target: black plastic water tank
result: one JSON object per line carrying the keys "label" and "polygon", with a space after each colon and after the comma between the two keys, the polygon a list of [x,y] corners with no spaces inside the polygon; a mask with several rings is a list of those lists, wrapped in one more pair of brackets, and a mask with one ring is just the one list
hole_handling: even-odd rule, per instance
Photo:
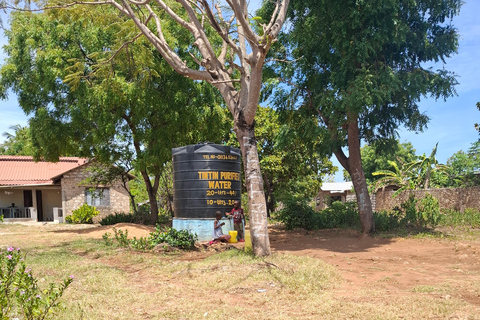
{"label": "black plastic water tank", "polygon": [[228,146],[205,143],[204,144],[190,145],[172,149],[173,167],[173,192],[174,214],[175,218],[214,218],[217,210],[223,213],[232,210],[234,201],[241,199],[241,178],[240,174],[241,164],[241,154],[239,149]]}

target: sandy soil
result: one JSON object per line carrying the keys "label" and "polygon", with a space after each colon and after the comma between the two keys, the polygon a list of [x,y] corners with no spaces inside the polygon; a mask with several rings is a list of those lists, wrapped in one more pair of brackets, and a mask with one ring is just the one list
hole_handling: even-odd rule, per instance
{"label": "sandy soil", "polygon": [[462,290],[462,283],[470,285],[478,279],[480,268],[480,243],[468,241],[458,241],[439,239],[411,239],[407,238],[387,239],[376,237],[361,237],[359,233],[351,231],[324,230],[315,232],[296,231],[288,232],[279,228],[270,228],[272,250],[279,252],[287,252],[297,255],[305,255],[318,258],[336,267],[341,273],[345,280],[343,285],[346,296],[352,294],[352,290],[360,290],[364,288],[382,288],[391,293],[402,294],[408,294],[413,288],[443,284],[454,283],[453,293],[460,298],[478,306],[480,302],[480,297],[475,290]]}

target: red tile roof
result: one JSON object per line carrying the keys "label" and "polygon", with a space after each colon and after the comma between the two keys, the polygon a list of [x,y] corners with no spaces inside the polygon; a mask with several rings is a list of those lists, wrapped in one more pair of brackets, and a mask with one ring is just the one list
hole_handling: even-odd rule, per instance
{"label": "red tile roof", "polygon": [[0,186],[5,185],[20,185],[43,184],[53,184],[52,178],[77,167],[87,163],[87,159],[74,157],[61,157],[57,163],[41,161],[35,162],[31,156],[0,156]]}

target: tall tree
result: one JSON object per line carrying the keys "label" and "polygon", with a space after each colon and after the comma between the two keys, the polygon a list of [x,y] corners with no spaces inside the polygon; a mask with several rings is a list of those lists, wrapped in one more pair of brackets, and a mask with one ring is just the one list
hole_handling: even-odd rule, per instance
{"label": "tall tree", "polygon": [[0,155],[17,155],[32,156],[33,154],[32,140],[31,135],[31,129],[27,126],[23,127],[18,124],[8,127],[13,133],[8,132],[4,132],[3,135],[6,139],[4,143],[0,144]]}
{"label": "tall tree", "polygon": [[[318,192],[323,178],[334,171],[334,167],[326,155],[329,151],[324,149],[322,140],[323,136],[319,132],[315,117],[306,118],[300,117],[295,113],[289,112],[280,113],[269,107],[260,106],[255,117],[255,135],[257,139],[260,164],[263,176],[268,215],[275,210],[277,202],[282,201],[292,197],[311,198]],[[233,137],[231,137],[229,143],[234,144]]]}
{"label": "tall tree", "polygon": [[[135,24],[140,33],[130,38],[133,41],[143,35],[178,73],[193,80],[202,80],[210,83],[218,89],[234,119],[234,127],[242,152],[249,202],[250,224],[254,255],[263,256],[270,254],[270,247],[268,233],[268,225],[263,187],[263,182],[259,164],[254,131],[254,120],[262,85],[262,73],[266,55],[281,29],[286,18],[289,0],[276,0],[271,18],[254,30],[251,23],[258,23],[248,15],[247,0],[226,0],[225,6],[214,0],[211,5],[205,0],[180,0],[173,2],[160,0],[146,1],[124,0],[101,0],[79,3],[94,5],[111,5]],[[190,34],[191,43],[186,50],[179,49],[176,37],[171,37],[168,31],[174,23]],[[193,68],[180,53],[189,53],[196,64]],[[70,6],[78,3],[66,1],[59,5]]]}
{"label": "tall tree", "polygon": [[436,158],[436,155],[438,147],[438,141],[430,155],[426,157],[425,153],[421,156],[417,157],[417,159],[408,165],[409,169],[413,171],[417,181],[416,181],[415,185],[420,188],[427,189],[430,187],[430,183],[432,175],[432,173],[439,172],[446,172],[447,166],[440,164]]}
{"label": "tall tree", "polygon": [[[234,119],[234,128],[242,153],[247,190],[249,198],[250,229],[254,254],[258,256],[270,255],[267,213],[254,129],[255,125],[254,121],[262,85],[262,73],[266,55],[281,29],[286,17],[289,0],[276,0],[274,9],[270,19],[260,26],[257,33],[251,25],[257,21],[249,16],[246,0],[226,0],[224,7],[219,1],[193,0],[180,0],[173,2],[160,0],[146,1],[124,0],[100,0],[89,3],[99,5],[110,4],[133,21],[142,34],[158,51],[169,64],[180,74],[191,79],[207,81],[218,89]],[[169,38],[167,31],[173,22],[189,32],[192,41],[187,50],[197,65],[193,67],[189,65],[181,58],[175,39]]]}
{"label": "tall tree", "polygon": [[398,139],[388,140],[388,144],[382,143],[386,141],[377,141],[369,145],[365,145],[361,149],[362,166],[364,171],[367,182],[367,184],[371,184],[375,180],[373,172],[384,170],[388,170],[392,168],[390,161],[402,164],[406,164],[414,161],[416,157],[415,150],[410,142],[400,143]]}
{"label": "tall tree", "polygon": [[[429,118],[419,111],[418,102],[422,96],[431,95],[436,98],[446,98],[454,94],[455,76],[445,70],[435,70],[425,67],[425,62],[442,61],[457,51],[458,43],[458,34],[451,22],[454,15],[458,14],[462,0],[417,1],[393,0],[377,0],[365,1],[351,0],[336,2],[321,0],[294,0],[291,6],[291,29],[286,38],[289,44],[294,63],[283,64],[283,77],[298,84],[292,90],[295,97],[304,99],[301,107],[316,115],[327,130],[331,140],[331,150],[352,178],[358,204],[363,234],[375,232],[371,203],[361,160],[360,143],[362,139],[369,143],[381,139],[397,137],[397,129],[401,124],[411,130],[422,131]],[[344,152],[343,147],[348,147],[348,155]]]}
{"label": "tall tree", "polygon": [[473,142],[470,148],[465,152],[461,150],[452,155],[447,161],[449,178],[445,186],[465,187],[464,186],[480,185],[478,174],[479,169],[480,171],[480,141]]}
{"label": "tall tree", "polygon": [[[74,153],[79,156],[94,157],[99,163],[115,164],[127,169],[122,163],[132,164],[142,177],[147,189],[153,221],[158,219],[157,195],[161,174],[171,157],[171,148],[204,140],[221,141],[229,125],[229,121],[220,105],[219,97],[210,86],[184,78],[175,72],[158,53],[143,38],[131,43],[131,37],[138,32],[133,24],[111,7],[79,7],[68,11],[51,10],[38,14],[16,12],[12,15],[11,28],[7,33],[9,44],[5,47],[8,57],[6,63],[1,70],[1,83],[4,89],[11,88],[18,95],[20,107],[28,114],[34,114],[30,122],[36,156],[55,161],[62,154]],[[170,31],[176,36],[180,51],[185,49],[185,36],[177,28]]]}

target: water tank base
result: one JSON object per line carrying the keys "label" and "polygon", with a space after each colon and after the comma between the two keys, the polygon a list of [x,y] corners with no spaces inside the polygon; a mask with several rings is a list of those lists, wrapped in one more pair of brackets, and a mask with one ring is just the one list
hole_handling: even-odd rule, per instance
{"label": "water tank base", "polygon": [[[172,228],[179,230],[187,230],[195,232],[197,234],[199,242],[205,241],[209,241],[213,239],[213,235],[214,223],[215,219],[206,219],[184,218],[173,218],[172,223]],[[233,220],[224,218],[220,221],[226,223],[222,228],[223,233],[228,235],[230,230],[234,230],[233,224]]]}

